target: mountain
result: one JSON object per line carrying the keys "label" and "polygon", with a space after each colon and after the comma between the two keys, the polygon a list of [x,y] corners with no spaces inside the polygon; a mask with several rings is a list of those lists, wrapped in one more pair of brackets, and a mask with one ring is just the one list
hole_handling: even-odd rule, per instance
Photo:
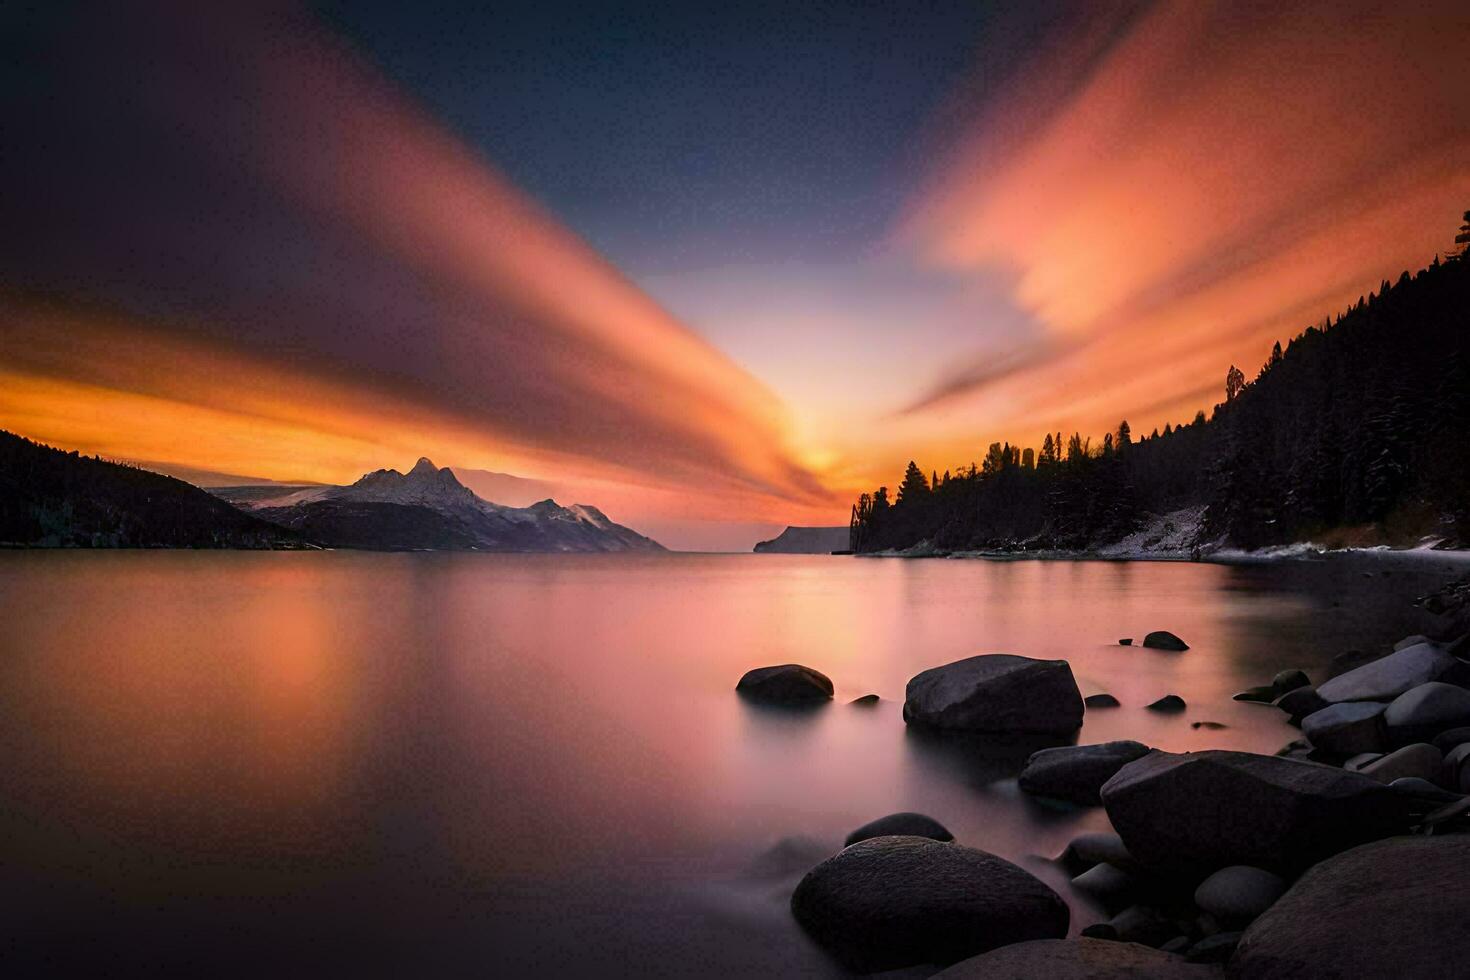
{"label": "mountain", "polygon": [[485,501],[461,483],[449,468],[439,468],[423,457],[407,474],[389,468],[368,473],[351,486],[325,486],[268,488],[259,486],[212,488],[214,494],[259,517],[300,532],[304,537],[327,546],[385,550],[473,550],[519,552],[603,552],[664,550],[657,542],[608,519],[599,509],[586,505],[562,506],[549,499],[519,509]]}
{"label": "mountain", "polygon": [[850,528],[846,526],[834,527],[807,527],[789,526],[774,539],[758,542],[752,551],[760,553],[809,554],[829,554],[849,549]]}
{"label": "mountain", "polygon": [[0,432],[0,545],[36,547],[300,548],[304,544],[299,534],[240,511],[200,489],[170,477],[45,446],[7,432]]}

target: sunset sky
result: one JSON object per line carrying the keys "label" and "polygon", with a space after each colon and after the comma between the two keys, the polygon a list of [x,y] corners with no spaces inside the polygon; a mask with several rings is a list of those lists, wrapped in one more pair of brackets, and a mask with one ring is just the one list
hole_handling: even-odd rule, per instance
{"label": "sunset sky", "polygon": [[909,457],[940,472],[978,459],[992,439],[1036,445],[1045,431],[1100,433],[1126,417],[1139,434],[1214,405],[1231,362],[1252,373],[1280,341],[1448,248],[1470,197],[1470,19],[1461,3],[701,4],[571,5],[535,4],[154,4],[0,12],[0,427],[71,450],[253,478],[342,482],[428,454],[439,464],[520,476],[681,548],[744,548],[783,524],[843,524],[857,491],[897,480]]}

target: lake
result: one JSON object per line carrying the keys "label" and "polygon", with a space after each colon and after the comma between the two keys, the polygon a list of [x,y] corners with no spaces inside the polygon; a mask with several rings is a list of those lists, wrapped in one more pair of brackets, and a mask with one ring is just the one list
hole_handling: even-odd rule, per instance
{"label": "lake", "polygon": [[[1328,659],[1351,648],[1383,649],[1416,626],[1408,601],[1463,568],[1444,560],[1379,557],[1254,564],[945,561],[763,555],[544,556],[448,554],[138,552],[5,552],[0,554],[0,874],[7,972],[162,969],[234,975],[427,974],[654,976],[834,975],[840,971],[794,927],[785,904],[794,881],[860,823],[895,810],[920,810],[944,822],[960,840],[1016,860],[1057,887],[1074,907],[1073,931],[1101,916],[1044,861],[1078,832],[1107,827],[1101,810],[1055,810],[1021,796],[1015,782],[1025,748],[909,732],[900,717],[905,683],[918,670],[986,651],[1070,660],[1084,694],[1110,691],[1124,707],[1088,713],[1080,742],[1132,737],[1169,751],[1224,747],[1271,753],[1297,735],[1274,708],[1230,701],[1231,694],[1295,665],[1320,678]],[[765,711],[740,701],[732,687],[748,667],[794,661],[817,667],[836,682],[836,702],[814,712]],[[1116,645],[1167,628],[1192,644],[1182,655]],[[1142,706],[1169,692],[1187,699],[1186,713],[1160,717]],[[870,692],[885,699],[869,710],[845,702]]]}

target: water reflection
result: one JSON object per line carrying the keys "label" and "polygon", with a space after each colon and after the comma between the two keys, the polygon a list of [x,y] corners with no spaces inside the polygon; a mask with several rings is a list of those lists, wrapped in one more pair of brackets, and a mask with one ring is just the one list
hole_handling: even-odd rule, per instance
{"label": "water reflection", "polygon": [[[793,927],[783,902],[798,868],[751,869],[758,854],[800,837],[799,864],[868,820],[900,809],[929,813],[966,841],[1018,860],[1058,853],[1073,833],[1106,826],[1101,811],[1043,809],[1017,792],[1014,775],[1035,745],[908,730],[900,717],[904,684],[919,670],[988,650],[1070,660],[1085,694],[1108,690],[1123,706],[1087,714],[1080,742],[1133,738],[1171,750],[1225,746],[1270,752],[1296,735],[1273,710],[1229,699],[1288,665],[1316,672],[1349,646],[1380,646],[1421,627],[1403,596],[1425,592],[1447,574],[1425,563],[1366,578],[1349,563],[1235,567],[1170,564],[915,562],[769,556],[553,556],[0,552],[0,862],[0,898],[9,918],[6,966],[253,974],[455,972],[672,975],[832,970]],[[836,701],[810,712],[770,711],[736,698],[733,684],[752,665],[806,662],[836,682]],[[1115,644],[1161,627],[1185,636],[1193,649],[1180,655]],[[1186,698],[1184,714],[1159,717],[1142,706],[1169,692]],[[869,709],[845,703],[870,692],[885,699]],[[1026,864],[1064,889],[1060,871]],[[1079,901],[1077,926],[1098,913]]]}

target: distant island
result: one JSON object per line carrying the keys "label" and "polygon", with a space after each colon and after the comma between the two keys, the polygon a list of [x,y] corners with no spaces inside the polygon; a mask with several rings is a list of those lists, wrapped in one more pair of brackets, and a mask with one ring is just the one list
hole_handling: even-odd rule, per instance
{"label": "distant island", "polygon": [[663,551],[661,544],[611,520],[594,506],[562,506],[548,499],[524,508],[505,507],[482,499],[460,483],[451,471],[422,458],[407,474],[390,469],[374,471],[349,486],[271,484],[201,489],[181,480],[127,465],[55,449],[7,432],[0,432],[0,546],[51,548],[227,548],[252,549],[351,548],[371,550],[452,550],[522,552],[583,552]]}
{"label": "distant island", "polygon": [[[1098,442],[1079,433],[1046,435],[1039,449],[992,442],[981,464],[941,474],[910,462],[894,498],[886,486],[862,495],[851,511],[854,551],[923,554],[966,552],[1189,558],[1226,549],[1258,549],[1309,541],[1335,546],[1407,545],[1429,541],[1460,548],[1470,540],[1470,262],[1462,254],[1382,285],[1345,311],[1274,347],[1253,381],[1232,365],[1214,413],[1137,438],[1125,420]],[[1470,241],[1469,211],[1459,241]]]}
{"label": "distant island", "polygon": [[849,551],[850,528],[846,526],[826,527],[810,527],[788,526],[776,538],[759,542],[752,548],[755,553],[808,554],[829,554]]}

